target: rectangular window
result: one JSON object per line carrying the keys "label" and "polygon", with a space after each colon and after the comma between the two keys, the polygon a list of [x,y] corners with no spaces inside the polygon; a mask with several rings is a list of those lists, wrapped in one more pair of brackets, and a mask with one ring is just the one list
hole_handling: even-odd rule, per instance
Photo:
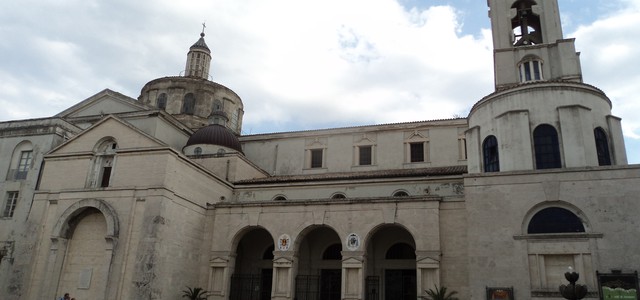
{"label": "rectangular window", "polygon": [[372,165],[372,146],[360,146],[359,149],[359,165]]}
{"label": "rectangular window", "polygon": [[310,150],[311,158],[310,167],[313,168],[322,168],[323,166],[323,149],[312,149]]}
{"label": "rectangular window", "polygon": [[532,62],[534,71],[534,76],[535,80],[541,80],[540,65],[538,61],[534,61]]}
{"label": "rectangular window", "polygon": [[466,138],[462,137],[459,137],[458,140],[459,160],[465,160],[467,159],[467,155]]}
{"label": "rectangular window", "polygon": [[525,81],[530,81],[532,80],[531,75],[530,64],[531,63],[527,62],[525,64],[524,62],[525,76]]}
{"label": "rectangular window", "polygon": [[424,143],[420,142],[421,143],[410,143],[410,162],[424,162]]}
{"label": "rectangular window", "polygon": [[108,187],[109,185],[110,178],[111,174],[111,167],[104,167],[102,176],[101,183],[100,187]]}
{"label": "rectangular window", "polygon": [[22,151],[21,154],[19,164],[15,174],[15,179],[26,179],[27,174],[32,162],[32,151]]}
{"label": "rectangular window", "polygon": [[4,211],[2,216],[5,217],[10,218],[13,216],[14,212],[17,202],[19,194],[19,192],[15,191],[11,192],[7,192],[7,197],[6,199]]}

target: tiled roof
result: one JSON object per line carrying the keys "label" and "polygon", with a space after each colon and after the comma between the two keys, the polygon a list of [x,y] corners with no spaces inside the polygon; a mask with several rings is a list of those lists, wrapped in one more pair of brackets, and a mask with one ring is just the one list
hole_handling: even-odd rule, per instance
{"label": "tiled roof", "polygon": [[418,168],[414,169],[400,169],[372,171],[350,172],[315,174],[301,175],[275,176],[270,177],[246,180],[235,182],[236,185],[251,184],[289,183],[298,182],[330,181],[341,180],[352,180],[392,178],[423,177],[450,176],[467,174],[467,166],[450,166],[448,167]]}

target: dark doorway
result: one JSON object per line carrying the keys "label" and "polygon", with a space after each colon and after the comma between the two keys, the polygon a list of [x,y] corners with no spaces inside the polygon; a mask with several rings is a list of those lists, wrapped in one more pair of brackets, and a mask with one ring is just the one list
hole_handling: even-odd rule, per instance
{"label": "dark doorway", "polygon": [[380,280],[379,276],[367,276],[366,281],[366,300],[379,300],[380,298]]}
{"label": "dark doorway", "polygon": [[321,269],[320,300],[341,300],[341,269]]}
{"label": "dark doorway", "polygon": [[260,275],[233,275],[231,279],[231,292],[230,299],[245,300],[266,300],[271,299],[272,275],[272,269],[262,269]]}
{"label": "dark doorway", "polygon": [[301,300],[341,300],[341,269],[322,269],[319,276],[299,275],[296,279],[296,299]]}
{"label": "dark doorway", "polygon": [[262,269],[261,286],[261,300],[266,300],[271,299],[272,285],[272,279],[273,269]]}
{"label": "dark doorway", "polygon": [[410,299],[412,300],[417,299],[416,272],[415,270],[399,270],[389,269],[385,271],[385,300],[406,300]]}

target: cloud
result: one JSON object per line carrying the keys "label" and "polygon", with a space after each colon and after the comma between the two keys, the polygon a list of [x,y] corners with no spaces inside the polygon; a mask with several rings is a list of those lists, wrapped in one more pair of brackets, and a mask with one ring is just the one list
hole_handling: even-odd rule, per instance
{"label": "cloud", "polygon": [[[232,89],[242,97],[245,105],[244,129],[251,133],[447,118],[457,115],[465,116],[475,102],[493,90],[492,45],[490,30],[478,28],[481,20],[486,21],[486,5],[477,3],[454,6],[402,5],[393,0],[364,1],[230,0],[159,1],[26,0],[22,1],[0,1],[0,86],[0,120],[51,116],[108,87],[136,99],[143,84],[155,78],[179,75],[184,67],[188,47],[197,41],[203,20],[207,23],[206,40],[212,51],[212,79]],[[583,0],[560,3],[570,9],[561,13],[578,28],[567,37],[576,37],[577,49],[581,51],[585,81],[603,89],[613,100],[615,114],[622,118],[626,138],[640,138],[640,119],[633,114],[640,110],[633,96],[640,94],[636,58],[640,48],[635,37],[640,36],[640,0],[605,1],[584,10]],[[595,21],[589,13],[599,14],[600,19]],[[474,25],[462,25],[465,20]]]}
{"label": "cloud", "polygon": [[579,51],[583,49],[581,57],[585,82],[593,84],[602,89],[611,99],[613,103],[613,113],[623,119],[623,131],[627,137],[640,140],[640,119],[637,114],[640,110],[640,103],[637,99],[637,95],[640,94],[640,76],[637,59],[640,55],[640,41],[636,37],[640,36],[640,1],[625,1],[628,5],[623,9],[587,25],[579,27],[573,35],[576,39],[576,45]]}
{"label": "cloud", "polygon": [[[477,38],[460,35],[460,13],[450,6],[440,6],[409,10],[392,0],[370,1],[295,1],[291,0],[259,1],[196,1],[188,5],[173,1],[160,1],[151,6],[149,1],[54,1],[42,3],[28,0],[24,5],[1,4],[0,17],[12,21],[11,28],[0,27],[0,31],[10,38],[0,42],[0,52],[9,53],[3,65],[3,81],[14,87],[0,93],[0,101],[6,102],[17,97],[29,100],[0,113],[0,119],[13,119],[17,116],[50,116],[105,88],[111,88],[135,98],[143,84],[154,78],[180,74],[188,47],[196,40],[200,22],[207,20],[206,39],[213,53],[212,78],[237,92],[245,102],[245,124],[254,128],[293,130],[323,126],[407,121],[449,117],[462,114],[478,99],[491,90],[491,53],[488,35]],[[48,13],[33,16],[33,6]],[[457,87],[461,81],[473,88],[462,90]],[[25,51],[15,52],[16,45],[24,45]]]}
{"label": "cloud", "polygon": [[[356,124],[409,121],[450,117],[456,114],[464,114],[469,107],[492,88],[491,65],[491,55],[489,34],[482,35],[480,39],[459,34],[458,13],[451,7],[444,6],[407,10],[393,1],[352,1],[346,2],[330,1],[318,7],[295,7],[296,14],[291,21],[280,15],[281,7],[267,6],[247,9],[261,11],[260,15],[249,14],[254,24],[260,24],[260,28],[251,31],[264,39],[242,41],[255,47],[245,47],[227,57],[219,57],[220,77],[228,76],[233,68],[251,71],[242,78],[227,78],[224,82],[239,93],[245,103],[245,125],[260,129],[262,123],[280,123],[279,129],[294,123],[304,128],[314,128],[336,124]],[[461,82],[468,83],[469,89],[458,89]],[[235,57],[245,57],[249,60],[239,60]],[[273,116],[263,114],[268,110]],[[279,20],[270,23],[274,17]]]}

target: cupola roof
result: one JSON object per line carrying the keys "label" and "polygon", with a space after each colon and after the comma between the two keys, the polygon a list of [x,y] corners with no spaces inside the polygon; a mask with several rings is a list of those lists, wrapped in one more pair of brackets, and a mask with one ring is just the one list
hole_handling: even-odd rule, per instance
{"label": "cupola roof", "polygon": [[242,153],[241,145],[237,136],[229,129],[224,126],[216,124],[213,124],[199,129],[191,136],[187,142],[186,146],[201,144],[213,145],[222,146],[232,149],[236,150]]}
{"label": "cupola roof", "polygon": [[210,52],[210,50],[206,43],[204,39],[205,33],[204,35],[204,32],[200,34],[200,37],[197,42],[193,44],[190,48],[190,50],[198,49],[202,49],[208,51],[206,52]]}

